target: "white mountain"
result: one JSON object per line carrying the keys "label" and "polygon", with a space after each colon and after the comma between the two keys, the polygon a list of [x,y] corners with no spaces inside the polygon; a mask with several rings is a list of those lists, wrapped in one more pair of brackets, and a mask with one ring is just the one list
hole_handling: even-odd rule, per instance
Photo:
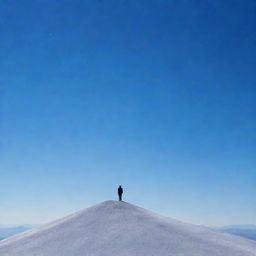
{"label": "white mountain", "polygon": [[125,202],[111,201],[106,201],[97,205],[80,211],[41,227],[33,229],[15,236],[11,237],[0,242],[0,255],[3,256],[256,256],[256,242],[200,226],[188,224],[166,217],[161,216],[157,214]]}

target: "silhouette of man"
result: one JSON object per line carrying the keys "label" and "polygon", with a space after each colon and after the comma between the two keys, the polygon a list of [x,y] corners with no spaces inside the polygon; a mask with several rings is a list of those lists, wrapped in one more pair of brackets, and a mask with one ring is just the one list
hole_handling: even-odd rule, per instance
{"label": "silhouette of man", "polygon": [[121,185],[119,185],[118,190],[119,201],[122,201],[123,187],[122,189]]}

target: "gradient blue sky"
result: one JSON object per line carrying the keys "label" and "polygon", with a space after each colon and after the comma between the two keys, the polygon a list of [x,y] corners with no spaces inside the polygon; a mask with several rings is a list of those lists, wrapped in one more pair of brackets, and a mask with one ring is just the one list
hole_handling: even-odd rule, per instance
{"label": "gradient blue sky", "polygon": [[123,0],[42,0],[2,1],[0,11],[0,135],[0,224],[29,223],[43,223],[105,200],[116,198],[116,188],[121,183],[125,189],[124,200],[161,213],[189,222],[208,225],[222,225],[248,223],[256,224],[256,119],[256,46],[256,2],[252,0],[213,1],[201,0],[141,0],[137,1]]}

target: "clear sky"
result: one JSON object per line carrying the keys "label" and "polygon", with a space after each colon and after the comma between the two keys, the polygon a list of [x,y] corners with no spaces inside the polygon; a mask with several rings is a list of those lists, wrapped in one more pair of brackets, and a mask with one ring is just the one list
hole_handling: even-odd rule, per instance
{"label": "clear sky", "polygon": [[256,224],[256,72],[256,2],[252,0],[164,0],[58,0],[1,0],[0,17],[0,184],[0,224],[29,223],[43,223],[108,199],[116,199],[116,189],[119,184],[123,185],[125,191],[124,200],[184,221],[205,225]]}

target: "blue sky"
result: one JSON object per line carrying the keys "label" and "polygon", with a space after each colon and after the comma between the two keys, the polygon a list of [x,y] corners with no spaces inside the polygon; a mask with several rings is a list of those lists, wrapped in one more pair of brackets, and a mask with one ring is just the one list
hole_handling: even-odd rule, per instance
{"label": "blue sky", "polygon": [[254,0],[240,1],[152,0],[143,1],[118,0],[78,1],[31,0],[17,1],[1,1],[0,16],[0,74],[0,163],[0,224],[29,223],[44,223],[77,210],[108,199],[116,199],[116,188],[121,183],[125,190],[124,200],[184,221],[205,225],[256,224],[256,168],[255,151],[256,143],[256,90],[255,86],[256,48],[256,4]]}

